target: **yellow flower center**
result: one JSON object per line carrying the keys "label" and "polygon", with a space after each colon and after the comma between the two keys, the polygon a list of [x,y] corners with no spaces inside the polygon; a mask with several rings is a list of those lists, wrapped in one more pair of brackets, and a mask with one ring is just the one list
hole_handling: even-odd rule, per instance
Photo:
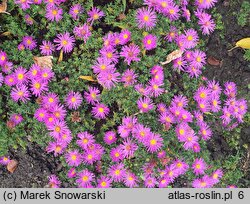
{"label": "yellow flower center", "polygon": [[144,21],[148,22],[149,21],[149,17],[150,16],[146,15],[143,17]]}
{"label": "yellow flower center", "polygon": [[74,97],[73,96],[71,100],[73,103],[76,102],[76,98]]}
{"label": "yellow flower center", "polygon": [[76,155],[72,155],[71,158],[74,162],[77,158]]}
{"label": "yellow flower center", "polygon": [[143,102],[142,107],[146,109],[147,107],[148,109],[148,104],[144,103]]}
{"label": "yellow flower center", "polygon": [[61,130],[62,129],[58,126],[56,126],[55,129],[56,132],[60,132]]}
{"label": "yellow flower center", "polygon": [[37,89],[40,89],[41,88],[41,84],[39,83],[35,83],[34,87]]}
{"label": "yellow flower center", "polygon": [[86,175],[82,177],[82,180],[85,182],[89,180],[88,175],[87,177]]}
{"label": "yellow flower center", "polygon": [[153,140],[150,140],[150,144],[152,145],[156,145],[157,141],[155,139],[151,139]]}
{"label": "yellow flower center", "polygon": [[151,45],[150,44],[153,42],[151,40],[147,40],[147,44]]}
{"label": "yellow flower center", "polygon": [[180,129],[179,131],[180,135],[184,135],[185,132],[184,129]]}
{"label": "yellow flower center", "polygon": [[18,80],[22,80],[24,77],[24,75],[20,73],[19,75],[18,73]]}
{"label": "yellow flower center", "polygon": [[58,11],[56,10],[52,10],[52,14],[55,15],[57,15]]}
{"label": "yellow flower center", "polygon": [[101,107],[97,109],[99,110],[98,111],[101,113],[105,112],[103,111],[105,110]]}
{"label": "yellow flower center", "polygon": [[62,43],[64,46],[68,44],[69,43],[65,40],[63,40]]}

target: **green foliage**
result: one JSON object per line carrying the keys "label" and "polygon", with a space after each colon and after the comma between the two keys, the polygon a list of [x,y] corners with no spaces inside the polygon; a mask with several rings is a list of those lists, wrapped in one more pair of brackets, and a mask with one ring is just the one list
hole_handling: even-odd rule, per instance
{"label": "green foliage", "polygon": [[250,61],[250,49],[246,50],[245,51],[244,58],[246,61]]}
{"label": "green foliage", "polygon": [[243,27],[247,25],[249,25],[250,21],[250,11],[249,13],[250,7],[250,2],[248,1],[243,1],[243,2],[240,9],[239,13],[237,15],[237,20],[239,25]]}

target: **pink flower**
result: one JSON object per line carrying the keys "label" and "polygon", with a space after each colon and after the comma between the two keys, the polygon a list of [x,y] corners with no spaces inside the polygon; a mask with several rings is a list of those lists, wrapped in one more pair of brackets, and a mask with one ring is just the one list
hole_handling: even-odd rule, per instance
{"label": "pink flower", "polygon": [[154,107],[154,106],[150,98],[143,97],[145,98],[140,98],[137,102],[138,107],[140,110],[141,111],[144,113],[145,113],[153,109]]}
{"label": "pink flower", "polygon": [[78,133],[77,137],[79,138],[76,142],[78,146],[79,146],[83,149],[86,150],[92,145],[95,143],[95,140],[93,135],[88,133],[88,132],[85,131],[85,132]]}
{"label": "pink flower", "polygon": [[56,175],[52,175],[50,176],[49,177],[49,186],[52,188],[60,188],[61,181],[60,183],[60,181]]}
{"label": "pink flower", "polygon": [[117,138],[116,137],[116,133],[113,131],[109,131],[105,133],[104,138],[104,142],[109,145],[114,144],[112,143],[116,142]]}
{"label": "pink flower", "polygon": [[3,156],[1,157],[0,158],[0,164],[4,165],[8,165],[9,161],[10,163],[10,158],[7,156]]}
{"label": "pink flower", "polygon": [[123,45],[127,44],[130,40],[131,38],[131,32],[128,30],[122,30],[120,34],[120,39],[119,37],[120,41],[120,44]]}
{"label": "pink flower", "polygon": [[106,105],[99,103],[100,104],[96,104],[92,109],[92,112],[91,112],[95,118],[101,119],[105,119],[108,114],[109,114],[110,110]]}
{"label": "pink flower", "polygon": [[76,177],[76,172],[75,168],[71,168],[68,172],[67,176],[69,177],[67,178],[72,178]]}
{"label": "pink flower", "polygon": [[158,134],[150,134],[145,143],[146,148],[147,146],[147,151],[151,152],[152,153],[158,151],[162,148],[163,144],[163,140],[161,136]]}
{"label": "pink flower", "polygon": [[193,162],[192,168],[196,176],[197,175],[204,174],[206,169],[207,169],[207,166],[204,160],[205,159],[199,158],[201,159],[196,158],[198,159],[195,159],[194,164]]}
{"label": "pink flower", "polygon": [[112,180],[108,177],[102,175],[98,180],[97,178],[97,187],[100,188],[111,188],[111,186]]}
{"label": "pink flower", "polygon": [[62,14],[63,16],[63,9],[54,5],[52,6],[46,6],[46,12],[45,16],[48,20],[53,21],[59,22],[63,17]]}
{"label": "pink flower", "polygon": [[119,164],[112,165],[108,170],[108,174],[114,182],[120,182],[122,181],[124,177],[126,172],[125,169],[124,165],[123,163],[119,163]]}
{"label": "pink flower", "polygon": [[209,126],[204,122],[200,123],[200,129],[199,133],[205,141],[210,139],[212,135],[212,132]]}
{"label": "pink flower", "polygon": [[77,20],[79,16],[83,11],[83,9],[81,5],[80,4],[76,4],[74,5],[70,8],[69,13],[75,21],[76,20]]}
{"label": "pink flower", "polygon": [[76,26],[73,31],[76,37],[77,37],[84,40],[85,44],[91,35],[91,33],[89,25],[86,22],[84,25],[80,26]]}
{"label": "pink flower", "polygon": [[0,50],[0,66],[4,66],[7,61],[7,54],[4,52]]}
{"label": "pink flower", "polygon": [[125,86],[130,86],[134,84],[135,82],[136,84],[136,78],[139,76],[133,71],[135,70],[127,69],[123,74],[122,78],[121,79],[122,82],[124,82]]}
{"label": "pink flower", "polygon": [[14,87],[11,92],[11,97],[15,102],[16,100],[16,102],[20,100],[21,101],[25,103],[29,100],[30,100],[30,94],[27,87],[24,85],[17,85],[15,89]]}
{"label": "pink flower", "polygon": [[222,179],[223,173],[221,169],[218,169],[216,170],[212,173],[211,178],[213,184],[217,184],[219,181],[221,177]]}
{"label": "pink flower", "polygon": [[78,92],[76,92],[70,91],[67,95],[65,99],[66,104],[68,108],[72,110],[73,109],[75,110],[79,108],[80,107],[83,100],[83,99],[80,93]]}
{"label": "pink flower", "polygon": [[40,50],[42,55],[49,56],[47,55],[52,55],[52,54],[55,50],[55,48],[53,44],[49,41],[47,41],[43,40],[42,43],[42,45],[40,45]]}
{"label": "pink flower", "polygon": [[122,154],[123,154],[125,158],[131,158],[133,157],[135,152],[138,148],[138,147],[135,142],[130,139],[128,138],[124,140],[121,146]]}
{"label": "pink flower", "polygon": [[89,11],[88,12],[89,19],[88,17],[87,21],[91,23],[92,26],[93,22],[100,19],[104,16],[105,16],[104,12],[99,9],[99,8],[94,7]]}
{"label": "pink flower", "polygon": [[81,160],[81,154],[77,151],[79,150],[72,150],[74,151],[69,151],[69,152],[65,154],[66,161],[69,166],[78,166],[80,165],[82,161]]}
{"label": "pink flower", "polygon": [[26,48],[30,50],[33,50],[37,45],[36,41],[34,40],[32,36],[25,36],[22,38],[22,42],[25,47]]}
{"label": "pink flower", "polygon": [[83,187],[84,188],[91,184],[91,183],[94,179],[95,177],[93,173],[88,170],[85,170],[81,171],[80,174],[79,172],[77,177],[79,178],[75,181],[77,182],[79,187]]}
{"label": "pink flower", "polygon": [[94,105],[99,102],[100,98],[100,93],[99,89],[98,89],[95,87],[88,87],[88,93],[86,90],[84,93],[84,97],[87,102],[88,103]]}
{"label": "pink flower", "polygon": [[67,32],[63,33],[65,34],[58,34],[56,40],[55,38],[54,42],[57,43],[56,48],[57,50],[61,50],[61,49],[66,53],[68,53],[72,51],[74,46],[75,40],[73,36],[69,36],[71,35]]}
{"label": "pink flower", "polygon": [[130,188],[133,188],[137,186],[138,179],[135,174],[129,171],[127,171],[124,177],[124,181],[123,179],[125,185]]}
{"label": "pink flower", "polygon": [[208,175],[203,176],[202,178],[198,178],[193,181],[192,186],[195,188],[211,188],[213,185],[213,183],[211,179]]}
{"label": "pink flower", "polygon": [[146,50],[151,50],[156,48],[157,46],[157,37],[153,35],[149,34],[145,36],[143,40],[143,44]]}
{"label": "pink flower", "polygon": [[185,30],[185,40],[186,38],[185,45],[186,43],[185,47],[188,49],[190,49],[196,47],[197,44],[199,39],[197,31],[196,31],[193,29],[187,29],[189,30]]}
{"label": "pink flower", "polygon": [[131,44],[127,46],[123,46],[122,50],[121,51],[120,56],[125,58],[124,62],[125,61],[128,65],[130,65],[132,61],[140,61],[140,58],[138,56],[140,52],[140,50],[139,46],[132,44]]}
{"label": "pink flower", "polygon": [[139,8],[137,11],[136,17],[136,21],[138,28],[143,29],[141,28],[146,28],[146,30],[150,30],[154,27],[155,27],[157,19],[157,15],[156,15],[155,11],[148,8],[142,7],[144,8]]}

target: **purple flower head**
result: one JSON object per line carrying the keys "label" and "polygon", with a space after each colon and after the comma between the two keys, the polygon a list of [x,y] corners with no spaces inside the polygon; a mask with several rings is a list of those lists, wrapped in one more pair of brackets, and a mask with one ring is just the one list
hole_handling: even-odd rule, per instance
{"label": "purple flower head", "polygon": [[77,20],[79,16],[83,11],[83,9],[81,5],[80,4],[76,4],[74,5],[70,8],[69,13],[75,21],[76,20]]}
{"label": "purple flower head", "polygon": [[120,42],[121,45],[125,45],[126,44],[130,41],[131,37],[131,32],[128,30],[122,30],[119,36]]}
{"label": "purple flower head", "polygon": [[126,138],[123,142],[121,146],[122,154],[123,154],[125,158],[131,158],[133,157],[135,152],[138,148],[137,144],[132,140],[128,138]]}
{"label": "purple flower head", "polygon": [[10,160],[9,156],[3,156],[1,157],[0,158],[0,164],[5,165],[9,165],[7,164],[11,161]]}
{"label": "purple flower head", "polygon": [[109,70],[105,72],[99,73],[97,78],[99,83],[105,88],[108,89],[112,89],[110,88],[115,87],[116,83],[120,82],[119,81],[119,79],[120,73],[115,71],[117,70],[116,69],[112,69],[110,70]]}
{"label": "purple flower head", "polygon": [[104,142],[109,145],[110,145],[116,142],[117,139],[116,134],[114,131],[109,131],[105,133],[104,138]]}
{"label": "purple flower head", "polygon": [[193,29],[189,29],[185,31],[185,46],[188,50],[189,49],[196,47],[197,44],[199,39],[197,31],[196,31]]}
{"label": "purple flower head", "polygon": [[14,87],[11,92],[11,97],[15,102],[16,100],[16,102],[20,100],[21,101],[25,103],[29,100],[30,100],[30,94],[28,90],[27,86],[23,85],[17,85],[15,89]]}
{"label": "purple flower head", "polygon": [[102,175],[98,180],[97,178],[97,187],[100,188],[111,188],[111,186],[112,180],[108,177]]}
{"label": "purple flower head", "polygon": [[55,48],[53,44],[49,41],[47,41],[43,40],[42,42],[42,46],[41,44],[40,47],[41,54],[47,56],[52,55],[52,54],[55,50]]}
{"label": "purple flower head", "polygon": [[66,53],[68,53],[72,51],[74,46],[75,40],[76,39],[72,36],[70,36],[70,33],[66,32],[63,34],[58,34],[56,39],[53,41],[58,44],[56,44],[56,48],[57,50],[61,50],[61,49]]}
{"label": "purple flower head", "polygon": [[60,183],[60,181],[56,175],[52,175],[50,176],[49,177],[49,184],[50,188],[60,188],[61,181]]}
{"label": "purple flower head", "polygon": [[78,177],[77,175],[78,179],[76,181],[79,187],[83,187],[84,188],[91,184],[92,181],[94,180],[95,176],[93,173],[88,170],[85,170],[81,171],[79,174],[78,172]]}
{"label": "purple flower head", "polygon": [[138,28],[142,29],[143,28],[147,29],[145,30],[150,30],[154,27],[155,27],[157,19],[157,15],[156,15],[155,11],[148,8],[142,7],[144,8],[139,8],[137,11],[136,17],[136,21]]}
{"label": "purple flower head", "polygon": [[76,143],[77,143],[78,146],[85,150],[86,150],[92,145],[95,143],[95,140],[93,135],[87,132],[82,132],[78,134],[77,137],[79,138]]}
{"label": "purple flower head", "polygon": [[25,47],[26,48],[30,50],[33,50],[37,45],[36,41],[34,40],[32,36],[25,36],[22,38],[22,42]]}
{"label": "purple flower head", "polygon": [[145,36],[143,40],[143,44],[146,50],[151,50],[156,48],[157,46],[157,37],[153,35],[149,34]]}
{"label": "purple flower head", "polygon": [[154,107],[154,106],[150,98],[144,97],[145,98],[140,98],[137,102],[138,107],[140,110],[141,111],[144,113],[149,111],[153,109]]}
{"label": "purple flower head", "polygon": [[28,25],[33,25],[33,20],[30,15],[26,14],[25,16],[25,20]]}
{"label": "purple flower head", "polygon": [[65,102],[68,108],[72,110],[73,109],[75,110],[79,108],[83,100],[83,99],[80,93],[78,92],[76,92],[70,91],[67,95],[65,99]]}
{"label": "purple flower head", "polygon": [[88,103],[94,105],[97,103],[99,103],[100,99],[100,93],[99,89],[98,89],[95,87],[88,87],[88,93],[86,90],[84,93],[84,97],[87,102]]}
{"label": "purple flower head", "polygon": [[93,22],[100,19],[104,16],[105,16],[104,12],[99,9],[99,8],[94,7],[89,11],[87,12],[89,17],[87,20],[89,22],[92,24],[93,24]]}
{"label": "purple flower head", "polygon": [[138,45],[131,44],[127,46],[124,46],[121,51],[120,56],[125,58],[124,62],[125,61],[128,65],[130,65],[132,61],[140,61],[140,58],[138,56],[140,52],[140,49]]}
{"label": "purple flower head", "polygon": [[136,78],[138,77],[136,73],[135,74],[134,70],[128,69],[123,73],[123,75],[121,79],[122,83],[123,81],[125,86],[130,86],[137,82]]}
{"label": "purple flower head", "polygon": [[72,150],[74,151],[69,151],[69,152],[65,154],[66,161],[69,166],[78,166],[80,165],[82,161],[81,160],[81,154],[77,151],[79,150]]}
{"label": "purple flower head", "polygon": [[29,7],[30,9],[30,6],[33,2],[30,0],[15,0],[15,3],[20,5],[20,7],[24,10],[28,9]]}
{"label": "purple flower head", "polygon": [[91,31],[89,26],[86,22],[84,25],[80,26],[76,26],[73,31],[76,37],[77,37],[84,40],[85,44],[91,35]]}
{"label": "purple flower head", "polygon": [[162,147],[163,145],[163,141],[162,137],[158,134],[150,134],[149,138],[148,136],[146,143],[145,141],[145,145],[147,149],[147,151],[152,153],[155,152],[159,151]]}
{"label": "purple flower head", "polygon": [[126,171],[125,170],[124,164],[123,163],[119,163],[119,164],[112,165],[108,170],[108,174],[113,181],[116,182],[120,182],[122,181],[124,176],[125,176]]}
{"label": "purple flower head", "polygon": [[37,97],[44,93],[46,93],[48,90],[48,82],[42,82],[39,80],[33,80],[31,81],[30,90],[34,96],[35,95]]}
{"label": "purple flower head", "polygon": [[196,158],[198,159],[195,159],[194,164],[193,162],[192,168],[195,174],[197,175],[204,174],[206,169],[207,169],[207,166],[204,160],[205,159],[199,158],[201,159]]}
{"label": "purple flower head", "polygon": [[95,105],[92,109],[92,113],[95,118],[101,119],[105,119],[109,113],[110,111],[110,110],[105,104],[99,103]]}
{"label": "purple flower head", "polygon": [[55,6],[47,6],[46,8],[46,12],[45,16],[48,20],[53,21],[59,22],[63,17],[62,14],[63,16],[63,9],[54,5]]}
{"label": "purple flower head", "polygon": [[192,186],[195,188],[211,188],[213,186],[213,182],[211,178],[207,175],[203,176],[202,178],[198,178],[193,181]]}

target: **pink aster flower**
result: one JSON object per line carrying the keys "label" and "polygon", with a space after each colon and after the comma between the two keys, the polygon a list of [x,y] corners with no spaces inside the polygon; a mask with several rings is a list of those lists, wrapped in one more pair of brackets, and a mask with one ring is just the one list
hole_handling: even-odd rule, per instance
{"label": "pink aster flower", "polygon": [[75,110],[79,108],[80,107],[83,100],[83,99],[80,93],[78,92],[76,92],[70,91],[67,95],[65,99],[66,106],[70,109],[72,110],[73,109]]}
{"label": "pink aster flower", "polygon": [[66,161],[69,166],[78,166],[80,165],[82,161],[81,160],[81,154],[77,151],[79,150],[72,150],[74,151],[69,151],[69,152],[65,154]]}
{"label": "pink aster flower", "polygon": [[211,178],[213,185],[218,183],[220,179],[221,179],[223,175],[223,171],[220,169],[215,170],[212,174],[211,177]]}
{"label": "pink aster flower", "polygon": [[168,42],[173,42],[176,38],[178,35],[178,31],[176,27],[172,26],[170,26],[170,28],[169,32],[165,38],[166,40],[167,38]]}
{"label": "pink aster flower", "polygon": [[7,86],[12,86],[16,85],[17,82],[15,74],[11,74],[6,76],[5,75],[4,82]]}
{"label": "pink aster flower", "polygon": [[25,36],[22,38],[22,42],[25,47],[26,48],[30,50],[33,50],[37,45],[36,41],[34,40],[32,36]]}
{"label": "pink aster flower", "polygon": [[200,124],[200,129],[199,133],[204,140],[209,140],[211,138],[212,134],[212,132],[209,126],[204,122],[203,122],[201,123]]}
{"label": "pink aster flower", "polygon": [[189,75],[192,79],[193,77],[198,78],[201,74],[202,73],[201,68],[198,68],[192,65],[188,65],[190,66],[187,66],[185,71],[190,74]]}
{"label": "pink aster flower", "polygon": [[23,51],[25,48],[24,43],[21,42],[18,46],[18,50],[21,51]]}
{"label": "pink aster flower", "polygon": [[194,52],[193,50],[192,57],[191,66],[193,66],[197,68],[202,68],[206,63],[206,54],[203,52],[199,50],[195,50]]}
{"label": "pink aster flower", "polygon": [[59,138],[60,136],[61,135],[66,131],[68,130],[68,127],[67,127],[65,122],[64,121],[56,120],[55,120],[54,124],[53,124],[47,128],[49,129],[47,130],[51,131],[50,134],[51,136],[55,138]]}
{"label": "pink aster flower", "polygon": [[190,49],[196,47],[197,44],[199,39],[197,31],[193,29],[189,29],[185,31],[185,40],[186,38],[185,45],[186,43],[185,47],[188,49]]}
{"label": "pink aster flower", "polygon": [[119,163],[119,164],[112,165],[108,170],[108,174],[113,181],[116,182],[121,182],[126,174],[125,168],[123,163]]}
{"label": "pink aster flower", "polygon": [[207,175],[203,176],[202,178],[198,178],[193,181],[192,186],[195,188],[211,188],[213,185],[211,178]]}
{"label": "pink aster flower", "polygon": [[23,121],[23,117],[19,114],[13,114],[10,116],[10,120],[14,122],[15,125],[17,125]]}
{"label": "pink aster flower", "polygon": [[155,97],[157,97],[164,93],[164,89],[160,87],[164,85],[164,83],[158,81],[153,79],[152,78],[149,82],[148,88],[150,93],[152,94],[149,94]]}
{"label": "pink aster flower", "polygon": [[185,19],[186,17],[187,22],[190,22],[191,20],[191,15],[190,10],[185,7],[182,7],[182,15]]}
{"label": "pink aster flower", "polygon": [[42,105],[46,108],[53,108],[57,103],[58,105],[59,100],[58,96],[54,93],[49,93],[43,96],[42,97]]}
{"label": "pink aster flower", "polygon": [[115,67],[114,64],[113,64],[108,60],[105,58],[97,58],[97,60],[93,66],[92,67],[93,70],[95,74],[102,73],[106,71],[111,70],[113,69],[114,71]]}
{"label": "pink aster flower", "polygon": [[42,2],[42,0],[33,0],[33,3],[37,5],[41,4]]}
{"label": "pink aster flower", "polygon": [[172,163],[170,167],[172,167],[174,169],[178,176],[181,175],[185,174],[189,168],[189,165],[183,161],[178,159],[176,160]]}
{"label": "pink aster flower", "polygon": [[119,38],[120,40],[120,44],[123,45],[127,44],[130,40],[131,38],[131,32],[128,30],[122,30],[119,37],[121,38]]}
{"label": "pink aster flower", "polygon": [[23,85],[17,85],[15,89],[14,87],[11,92],[11,97],[15,102],[16,100],[16,102],[20,100],[21,101],[25,103],[29,100],[30,100],[30,94],[28,90],[27,86]]}
{"label": "pink aster flower", "polygon": [[31,82],[30,89],[33,95],[37,96],[35,97],[39,96],[44,93],[48,91],[48,83],[46,82],[42,82],[38,80],[32,80]]}
{"label": "pink aster flower", "polygon": [[15,71],[16,78],[17,82],[18,85],[25,84],[27,83],[28,79],[27,74],[27,70],[22,67],[18,67]]}
{"label": "pink aster flower", "polygon": [[112,181],[109,177],[105,176],[102,175],[98,180],[97,178],[97,188],[111,188],[111,185]]}
{"label": "pink aster flower", "polygon": [[224,107],[223,110],[222,109],[223,115],[219,118],[221,118],[224,125],[228,125],[231,121],[232,119],[232,115],[228,107]]}
{"label": "pink aster flower", "polygon": [[99,89],[98,89],[95,87],[88,87],[88,93],[86,90],[84,93],[84,97],[87,102],[88,103],[94,105],[97,103],[99,103],[100,99],[100,93]]}
{"label": "pink aster flower", "polygon": [[62,14],[63,16],[63,9],[54,5],[55,6],[47,6],[46,8],[46,12],[45,16],[48,20],[53,21],[59,22],[63,17]]}
{"label": "pink aster flower", "polygon": [[47,119],[48,114],[47,110],[43,108],[40,108],[36,110],[34,116],[39,122],[41,122],[45,121],[46,117]]}
{"label": "pink aster flower", "polygon": [[198,8],[199,9],[209,9],[213,7],[217,1],[218,0],[196,0],[195,3],[195,4]]}
{"label": "pink aster flower", "polygon": [[4,52],[0,50],[0,66],[3,66],[7,61],[7,54]]}
{"label": "pink aster flower", "polygon": [[104,12],[99,9],[100,8],[94,7],[89,11],[87,12],[89,17],[89,18],[86,20],[92,24],[90,25],[92,25],[94,21],[98,20],[105,16]]}
{"label": "pink aster flower", "polygon": [[49,177],[49,184],[50,188],[60,188],[61,181],[60,183],[60,181],[56,175],[52,175],[50,176]]}
{"label": "pink aster flower", "polygon": [[220,85],[219,86],[219,82],[217,82],[214,80],[210,81],[207,82],[207,87],[210,89],[212,97],[213,96],[219,96],[221,93],[222,89]]}
{"label": "pink aster flower", "polygon": [[143,40],[143,44],[146,50],[151,50],[156,48],[157,46],[157,37],[153,35],[149,34],[145,36]]}
{"label": "pink aster flower", "polygon": [[173,100],[172,98],[171,106],[175,106],[181,108],[186,108],[188,104],[188,100],[186,96],[181,95],[178,95],[174,96]]}
{"label": "pink aster flower", "polygon": [[55,48],[53,44],[49,41],[47,41],[43,40],[42,43],[42,45],[40,45],[40,50],[42,55],[49,56],[47,55],[52,55],[52,54],[55,50]]}
{"label": "pink aster flower", "polygon": [[122,50],[121,51],[120,56],[125,58],[124,62],[125,61],[128,65],[130,65],[132,61],[138,61],[136,62],[140,61],[140,58],[138,56],[140,52],[140,49],[138,45],[131,44],[127,46],[123,46]]}
{"label": "pink aster flower", "polygon": [[9,156],[4,156],[0,157],[0,164],[5,165],[5,166],[8,165],[9,161],[10,163],[10,159]]}
{"label": "pink aster flower", "polygon": [[204,160],[205,159],[199,158],[201,159],[196,158],[198,159],[195,159],[194,164],[193,162],[192,168],[196,176],[197,175],[204,174],[206,169],[207,169],[207,166]]}
{"label": "pink aster flower", "polygon": [[145,113],[153,109],[154,107],[154,106],[150,98],[144,97],[145,98],[140,98],[137,102],[138,107],[140,110],[141,111],[144,113]]}
{"label": "pink aster flower", "polygon": [[65,34],[58,34],[56,40],[55,38],[54,42],[57,43],[56,48],[57,50],[61,50],[61,49],[66,53],[68,53],[72,51],[74,46],[75,40],[73,36],[69,36],[71,35],[67,32],[63,33]]}
{"label": "pink aster flower", "polygon": [[184,71],[187,64],[187,63],[183,57],[182,57],[175,59],[173,62],[173,66],[174,70]]}
{"label": "pink aster flower", "polygon": [[124,177],[124,180],[123,181],[126,186],[130,188],[133,188],[137,186],[138,180],[137,176],[133,173],[129,171],[127,171]]}
{"label": "pink aster flower", "polygon": [[104,47],[99,51],[101,56],[101,57],[106,59],[108,61],[112,63],[117,64],[119,60],[119,56],[117,50],[113,47]]}
{"label": "pink aster flower", "polygon": [[167,109],[166,104],[162,103],[158,103],[160,104],[157,104],[157,111],[162,114],[167,112]]}
{"label": "pink aster flower", "polygon": [[235,83],[233,82],[227,82],[223,85],[225,86],[225,90],[224,91],[225,95],[226,95],[231,98],[235,98],[235,97],[237,93],[237,87]]}
{"label": "pink aster flower", "polygon": [[150,30],[154,27],[155,27],[157,19],[157,15],[156,15],[155,11],[148,8],[142,7],[144,8],[139,8],[137,11],[136,17],[136,21],[138,28],[142,29],[143,28],[147,29],[145,30]]}
{"label": "pink aster flower", "polygon": [[15,0],[15,3],[20,5],[20,7],[24,10],[28,9],[29,7],[30,9],[30,6],[33,2],[30,0]]}
{"label": "pink aster flower", "polygon": [[50,107],[51,110],[50,110],[55,117],[59,120],[64,120],[65,117],[67,113],[67,111],[66,111],[64,106],[60,104],[56,104],[54,107]]}
{"label": "pink aster flower", "polygon": [[110,145],[116,142],[117,138],[116,137],[116,133],[113,131],[109,131],[105,133],[104,138],[104,142],[109,145]]}
{"label": "pink aster flower", "polygon": [[179,13],[180,11],[179,6],[172,3],[172,4],[169,5],[163,12],[163,14],[169,18],[171,20],[169,21],[174,21],[178,19],[179,19],[180,15]]}
{"label": "pink aster flower", "polygon": [[149,176],[145,179],[144,183],[145,187],[150,188],[154,188],[156,185],[157,181],[155,177]]}
{"label": "pink aster flower", "polygon": [[93,173],[88,170],[84,170],[77,174],[78,179],[75,181],[77,182],[79,187],[83,187],[84,188],[91,184],[92,181],[94,180],[95,176]]}
{"label": "pink aster flower", "polygon": [[220,111],[221,109],[221,105],[220,107],[221,102],[219,98],[219,96],[214,96],[212,97],[211,98],[211,111],[216,113]]}
{"label": "pink aster flower", "polygon": [[135,84],[137,80],[135,79],[139,76],[133,71],[135,70],[127,69],[123,74],[121,80],[123,83],[124,81],[124,86],[130,86],[134,84],[134,82]]}
{"label": "pink aster flower", "polygon": [[138,148],[137,144],[132,140],[128,138],[124,140],[121,146],[122,154],[123,154],[125,158],[131,158],[133,157],[135,152]]}
{"label": "pink aster flower", "polygon": [[203,101],[199,101],[197,105],[197,106],[200,110],[201,112],[205,113],[210,111],[211,110],[211,106],[209,102],[210,101],[201,100]]}
{"label": "pink aster flower", "polygon": [[28,75],[27,73],[29,79],[32,80],[40,80],[41,78],[41,67],[39,65],[35,64],[33,64],[30,68],[30,70],[28,71]]}
{"label": "pink aster flower", "polygon": [[92,109],[92,113],[95,118],[101,119],[105,119],[109,113],[110,111],[110,110],[106,105],[99,103],[100,104],[96,104]]}
{"label": "pink aster flower", "polygon": [[68,172],[67,176],[69,177],[67,178],[72,178],[76,177],[77,173],[76,174],[76,169],[75,168],[71,168]]}
{"label": "pink aster flower", "polygon": [[141,124],[137,124],[134,129],[133,132],[133,136],[140,142],[144,144],[148,144],[148,141],[150,137],[151,139],[150,135],[152,134],[150,130],[150,128],[146,127]]}
{"label": "pink aster flower", "polygon": [[[3,73],[8,74],[12,71],[13,67],[13,63],[8,61],[6,61],[2,66],[2,72],[5,72]],[[1,55],[0,58],[1,59]],[[1,64],[1,60],[0,61]]]}
{"label": "pink aster flower", "polygon": [[76,4],[74,5],[70,8],[69,13],[75,21],[76,20],[80,17],[79,16],[83,11],[83,9],[81,5],[80,4]]}
{"label": "pink aster flower", "polygon": [[207,102],[210,98],[210,93],[211,95],[210,89],[207,88],[203,86],[200,86],[196,92],[195,91],[194,99],[199,102],[200,101],[206,100]]}
{"label": "pink aster flower", "polygon": [[205,13],[205,12],[198,11],[194,14],[198,17],[199,21],[198,19],[198,24],[200,25],[202,32],[204,35],[208,35],[214,31],[216,25],[215,24],[215,23],[210,14]]}
{"label": "pink aster flower", "polygon": [[110,151],[110,157],[113,162],[118,162],[124,159],[123,151],[123,147],[121,145],[115,148],[112,148]]}
{"label": "pink aster flower", "polygon": [[76,37],[77,37],[84,40],[85,44],[91,35],[91,31],[89,26],[86,22],[85,24],[81,26],[77,26],[73,28],[75,29],[73,31]]}
{"label": "pink aster flower", "polygon": [[85,132],[78,133],[77,136],[79,138],[76,142],[78,146],[79,146],[83,149],[86,150],[92,145],[95,143],[95,140],[93,135],[85,131]]}
{"label": "pink aster flower", "polygon": [[160,114],[159,120],[164,126],[165,124],[165,126],[170,128],[171,124],[175,123],[175,118],[171,113],[167,112],[164,112]]}
{"label": "pink aster flower", "polygon": [[93,165],[94,162],[98,160],[97,157],[97,155],[95,151],[93,150],[86,150],[88,151],[84,152],[83,157],[82,155],[83,162],[87,164],[88,165]]}
{"label": "pink aster flower", "polygon": [[98,81],[103,87],[107,89],[111,89],[111,88],[116,86],[116,83],[118,83],[120,79],[119,80],[120,73],[115,70],[117,69],[113,69],[109,70],[105,72],[99,73],[97,77]]}
{"label": "pink aster flower", "polygon": [[54,73],[51,68],[44,68],[40,70],[42,71],[41,72],[40,75],[41,79],[43,82],[47,82],[52,81],[50,80],[54,77]]}
{"label": "pink aster flower", "polygon": [[71,131],[68,129],[64,131],[59,137],[58,139],[57,137],[57,140],[67,144],[71,144],[69,143],[71,142],[73,138],[71,134]]}
{"label": "pink aster flower", "polygon": [[149,134],[151,135],[147,138],[147,142],[145,144],[146,148],[147,146],[147,151],[149,151],[151,153],[158,151],[162,148],[163,144],[163,140],[161,136],[158,134]]}
{"label": "pink aster flower", "polygon": [[171,183],[174,182],[175,178],[178,176],[178,172],[177,171],[173,166],[166,166],[165,170],[164,171],[164,178],[165,178],[171,182]]}
{"label": "pink aster flower", "polygon": [[57,141],[53,142],[50,142],[47,147],[46,150],[48,153],[54,152],[54,156],[57,156],[63,153],[67,146],[67,144],[65,143],[60,142],[62,141]]}

